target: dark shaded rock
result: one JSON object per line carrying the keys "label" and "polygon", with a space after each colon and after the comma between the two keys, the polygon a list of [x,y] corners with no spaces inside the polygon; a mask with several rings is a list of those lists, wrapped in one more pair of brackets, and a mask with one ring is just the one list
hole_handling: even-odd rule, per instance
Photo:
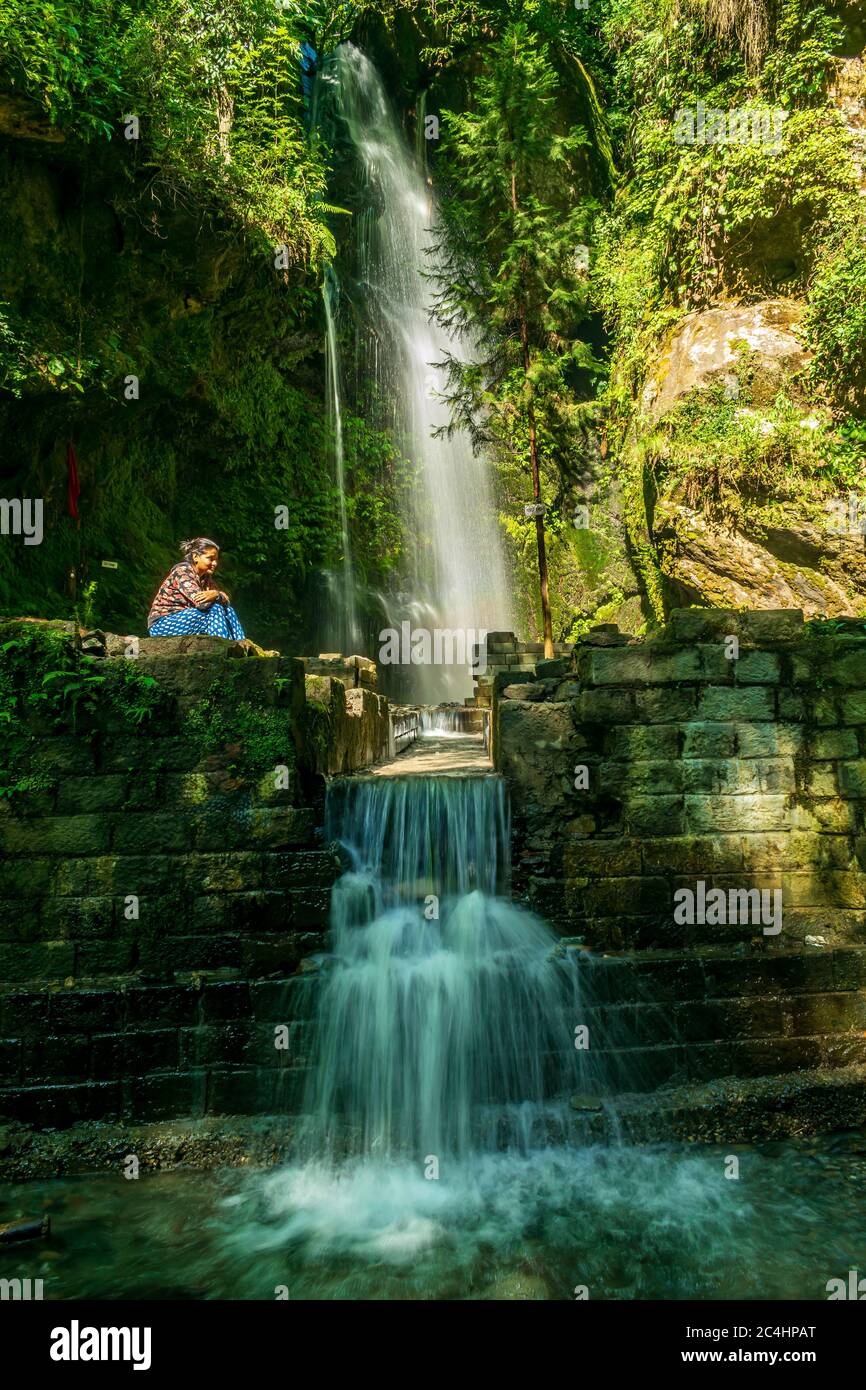
{"label": "dark shaded rock", "polygon": [[590,628],[588,632],[581,636],[578,640],[581,645],[585,645],[605,647],[626,645],[630,640],[628,634],[620,632],[617,624],[600,624]]}
{"label": "dark shaded rock", "polygon": [[571,667],[570,661],[565,658],[554,658],[552,659],[543,659],[537,662],[535,669],[538,681],[562,677],[568,674]]}
{"label": "dark shaded rock", "polygon": [[537,681],[531,681],[523,683],[516,683],[506,686],[502,693],[502,699],[509,700],[531,701],[535,702],[544,700],[548,693],[548,686]]}

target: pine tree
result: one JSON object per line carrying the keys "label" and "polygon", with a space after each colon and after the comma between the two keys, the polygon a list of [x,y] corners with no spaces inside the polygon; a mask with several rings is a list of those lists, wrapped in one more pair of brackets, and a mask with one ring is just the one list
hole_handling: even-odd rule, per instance
{"label": "pine tree", "polygon": [[541,483],[542,450],[561,451],[574,422],[567,377],[575,367],[597,367],[590,349],[577,334],[587,310],[588,283],[581,251],[594,206],[587,193],[584,152],[591,143],[582,126],[562,129],[558,81],[545,44],[522,24],[511,25],[487,52],[484,70],[474,84],[469,112],[444,111],[443,165],[446,185],[442,233],[437,243],[436,314],[442,324],[471,344],[471,362],[452,354],[446,363],[454,428],[468,427],[475,445],[523,457],[531,474],[545,655],[554,655]]}

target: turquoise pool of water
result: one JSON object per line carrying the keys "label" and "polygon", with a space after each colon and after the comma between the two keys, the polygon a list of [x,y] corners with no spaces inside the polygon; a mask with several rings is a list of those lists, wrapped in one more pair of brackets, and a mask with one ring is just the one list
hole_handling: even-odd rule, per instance
{"label": "turquoise pool of water", "polygon": [[[487,1154],[441,1166],[439,1178],[426,1178],[424,1166],[366,1158],[331,1168],[312,1163],[264,1170],[174,1171],[127,1180],[119,1173],[0,1187],[0,1220],[50,1213],[53,1231],[47,1240],[0,1250],[0,1278],[43,1278],[45,1299],[481,1299],[502,1298],[573,1299],[582,1286],[590,1299],[827,1299],[827,1281],[856,1268],[866,1275],[866,1134],[847,1134],[827,1139],[722,1148],[694,1147],[543,1149],[527,1154]],[[739,1178],[728,1177],[731,1155],[738,1160]]]}

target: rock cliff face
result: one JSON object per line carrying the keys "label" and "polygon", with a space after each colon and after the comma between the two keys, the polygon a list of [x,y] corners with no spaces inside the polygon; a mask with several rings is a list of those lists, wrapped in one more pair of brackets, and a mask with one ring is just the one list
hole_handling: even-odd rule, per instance
{"label": "rock cliff face", "polygon": [[[69,572],[77,573],[78,593],[94,582],[96,619],[140,632],[158,576],[173,562],[180,537],[201,533],[215,536],[225,548],[227,582],[243,609],[255,610],[254,635],[269,645],[302,647],[315,623],[316,588],[288,582],[272,507],[296,491],[290,481],[308,459],[305,487],[316,481],[323,422],[320,314],[317,299],[278,278],[265,254],[175,200],[152,198],[135,142],[120,137],[93,147],[48,122],[33,103],[0,92],[0,256],[4,268],[0,312],[0,423],[6,447],[0,468],[5,496],[40,497],[44,501],[46,544],[29,548],[5,546],[0,559],[0,602],[5,612],[69,613]],[[81,486],[79,528],[67,513],[67,446],[76,448]],[[302,547],[313,566],[328,548],[328,520],[317,518]],[[255,493],[258,466],[267,471],[268,505]],[[294,606],[287,622],[287,592]]]}
{"label": "rock cliff face", "polygon": [[[850,247],[859,243],[866,181],[866,87],[862,7],[835,6],[846,33],[825,65],[821,90],[808,117],[791,106],[785,148],[771,159],[757,150],[751,166],[733,153],[705,163],[718,179],[701,204],[708,239],[701,252],[710,271],[698,289],[681,284],[676,302],[702,306],[674,320],[642,366],[630,416],[623,472],[631,475],[629,530],[656,619],[682,602],[747,608],[801,607],[807,616],[859,616],[866,611],[864,544],[866,469],[857,453],[863,418],[862,382],[858,377],[862,289]],[[811,198],[807,167],[819,182],[833,165],[822,197]]]}
{"label": "rock cliff face", "polygon": [[[807,617],[857,615],[866,608],[866,556],[856,508],[852,515],[847,496],[827,500],[824,514],[770,494],[750,525],[725,525],[706,511],[703,497],[689,496],[679,482],[661,487],[651,515],[650,531],[663,573],[679,597],[722,607],[802,608]],[[801,339],[802,304],[792,300],[769,300],[749,305],[722,305],[687,315],[675,329],[644,386],[637,435],[665,426],[679,406],[715,388],[730,402],[740,399],[743,355],[749,358],[749,402],[738,409],[743,428],[770,437],[779,429],[771,414],[777,393],[786,391],[801,418],[796,422],[803,432],[821,427],[815,405],[809,401],[803,380],[809,357]],[[708,473],[715,461],[710,450],[705,462]]]}
{"label": "rock cliff face", "polygon": [[834,535],[792,514],[786,524],[769,529],[760,541],[738,530],[719,531],[698,511],[671,497],[655,508],[654,535],[665,549],[664,572],[692,598],[720,607],[773,608],[801,608],[807,617],[857,615],[866,605],[866,554],[862,535]]}

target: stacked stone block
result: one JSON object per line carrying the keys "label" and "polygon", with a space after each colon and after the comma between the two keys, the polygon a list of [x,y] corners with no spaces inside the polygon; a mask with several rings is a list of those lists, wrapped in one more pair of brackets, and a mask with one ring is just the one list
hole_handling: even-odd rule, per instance
{"label": "stacked stone block", "polygon": [[[519,642],[514,634],[509,632],[493,632],[487,634],[482,655],[486,655],[486,670],[475,676],[475,701],[479,706],[490,707],[496,690],[516,678],[528,680],[534,678],[538,664],[544,661],[544,643]],[[573,650],[573,644],[558,643],[553,645],[556,660],[565,663],[565,669],[570,666]],[[473,658],[477,659],[480,648],[473,649]]]}
{"label": "stacked stone block", "polygon": [[823,1068],[836,1069],[866,1063],[866,950],[850,946],[808,952],[785,950],[750,955],[719,947],[598,956],[586,961],[586,993],[594,1002],[581,1018],[589,1027],[597,1058],[613,1091],[649,1091],[661,1086],[710,1083],[728,1075],[750,1078]]}
{"label": "stacked stone block", "polygon": [[359,655],[344,656],[338,653],[323,653],[315,657],[300,657],[307,675],[331,677],[340,680],[347,689],[360,687],[373,691],[377,690],[378,680],[378,673],[375,661]]}
{"label": "stacked stone block", "polygon": [[[307,1074],[313,999],[318,983],[315,973],[275,981],[233,978],[202,972],[190,977],[179,971],[170,984],[150,982],[143,976],[106,980],[96,988],[42,988],[32,985],[0,994],[2,1081],[0,1097],[3,1118],[40,1128],[62,1128],[81,1120],[120,1120],[132,1123],[210,1114],[258,1114],[299,1110]],[[276,1047],[277,1038],[288,1041],[286,1047]]]}
{"label": "stacked stone block", "polygon": [[316,771],[323,775],[339,775],[363,769],[391,754],[391,712],[388,700],[366,684],[347,686],[344,681],[333,676],[312,674],[306,671],[304,681],[307,706],[318,713],[318,736],[310,738],[308,752]]}
{"label": "stacked stone block", "polygon": [[[144,1119],[208,1113],[251,1113],[297,1107],[302,1085],[309,1009],[317,978],[309,957],[325,947],[331,887],[340,869],[335,855],[322,844],[316,807],[317,756],[328,758],[328,745],[312,750],[302,662],[285,658],[237,659],[236,644],[198,639],[142,639],[138,657],[169,698],[156,727],[131,727],[109,711],[84,721],[75,735],[40,729],[38,762],[50,785],[0,802],[0,1116],[40,1126],[103,1118]],[[232,744],[204,754],[191,725],[203,697],[229,675],[253,709],[284,711],[287,742],[278,767],[245,774],[243,746]],[[344,713],[347,699],[380,702],[369,690],[334,685]],[[275,1047],[276,1026],[288,1028],[288,1047]]]}
{"label": "stacked stone block", "polygon": [[[860,939],[866,920],[866,633],[858,623],[833,633],[804,627],[801,614],[681,610],[656,639],[610,647],[589,637],[577,645],[575,689],[564,686],[525,700],[520,689],[506,689],[498,701],[499,763],[510,783],[518,837],[514,880],[527,899],[568,932],[580,930],[597,946],[664,946],[749,939],[762,932],[747,925],[677,927],[673,920],[674,891],[703,879],[708,887],[782,889],[786,940],[829,931],[837,939]],[[728,636],[740,642],[736,660],[724,654]],[[588,787],[578,790],[579,767],[587,768]]]}

